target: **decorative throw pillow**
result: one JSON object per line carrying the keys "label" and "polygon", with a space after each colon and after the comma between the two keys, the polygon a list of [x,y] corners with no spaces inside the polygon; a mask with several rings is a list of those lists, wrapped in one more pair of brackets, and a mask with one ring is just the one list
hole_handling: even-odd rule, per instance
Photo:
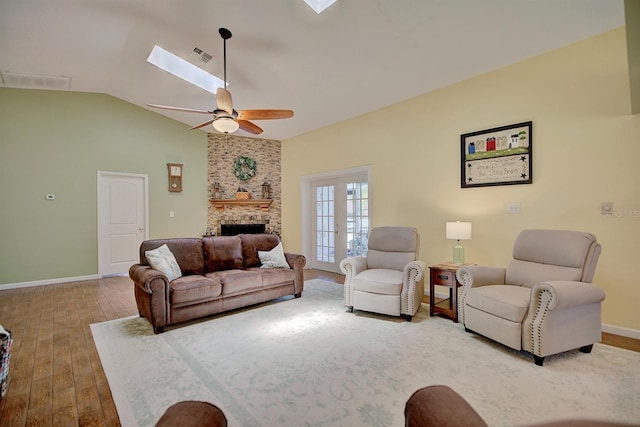
{"label": "decorative throw pillow", "polygon": [[269,251],[258,251],[258,255],[262,265],[259,267],[265,269],[278,268],[290,268],[286,260],[283,249],[281,241],[276,247]]}
{"label": "decorative throw pillow", "polygon": [[170,282],[182,276],[182,273],[173,253],[170,250],[166,244],[164,244],[156,249],[148,251],[145,251],[145,255],[151,267],[160,271],[165,274]]}

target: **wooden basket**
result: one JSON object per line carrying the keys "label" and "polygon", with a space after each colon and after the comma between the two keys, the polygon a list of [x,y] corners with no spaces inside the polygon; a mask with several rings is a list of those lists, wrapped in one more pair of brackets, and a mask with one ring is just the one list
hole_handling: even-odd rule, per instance
{"label": "wooden basket", "polygon": [[235,198],[237,199],[235,200],[246,200],[251,198],[251,196],[249,192],[236,192]]}

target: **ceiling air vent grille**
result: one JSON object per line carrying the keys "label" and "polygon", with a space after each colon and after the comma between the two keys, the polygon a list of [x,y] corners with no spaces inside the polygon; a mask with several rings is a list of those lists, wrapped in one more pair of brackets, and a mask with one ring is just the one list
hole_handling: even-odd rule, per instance
{"label": "ceiling air vent grille", "polygon": [[2,79],[2,83],[6,86],[12,87],[29,88],[54,89],[70,89],[71,77],[61,76],[42,75],[36,74],[12,72],[8,71],[1,71],[0,75]]}
{"label": "ceiling air vent grille", "polygon": [[193,50],[193,52],[197,54],[200,58],[200,61],[207,63],[213,58],[213,56],[205,52],[199,48],[197,47],[196,46]]}

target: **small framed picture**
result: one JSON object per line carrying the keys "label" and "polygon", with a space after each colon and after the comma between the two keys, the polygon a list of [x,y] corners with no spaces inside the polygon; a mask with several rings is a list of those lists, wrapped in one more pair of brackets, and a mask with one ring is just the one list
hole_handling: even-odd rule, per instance
{"label": "small framed picture", "polygon": [[462,134],[460,138],[461,162],[461,188],[503,185],[526,184],[532,184],[532,121]]}

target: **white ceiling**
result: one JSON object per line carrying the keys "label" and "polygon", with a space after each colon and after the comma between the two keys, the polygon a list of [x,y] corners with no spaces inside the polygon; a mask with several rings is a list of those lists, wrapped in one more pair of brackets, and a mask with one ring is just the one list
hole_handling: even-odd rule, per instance
{"label": "white ceiling", "polygon": [[[0,71],[70,76],[72,91],[105,93],[146,108],[147,102],[208,110],[214,109],[216,96],[190,85],[146,62],[147,57],[156,44],[222,78],[222,40],[217,32],[220,27],[227,27],[234,35],[227,43],[227,74],[236,109],[285,108],[296,111],[292,119],[254,122],[265,130],[262,137],[284,140],[469,78],[477,75],[624,25],[623,0],[339,0],[319,15],[300,0],[0,0]],[[207,120],[205,115],[152,110],[192,126]],[[196,46],[215,57],[205,65],[192,50]]]}

